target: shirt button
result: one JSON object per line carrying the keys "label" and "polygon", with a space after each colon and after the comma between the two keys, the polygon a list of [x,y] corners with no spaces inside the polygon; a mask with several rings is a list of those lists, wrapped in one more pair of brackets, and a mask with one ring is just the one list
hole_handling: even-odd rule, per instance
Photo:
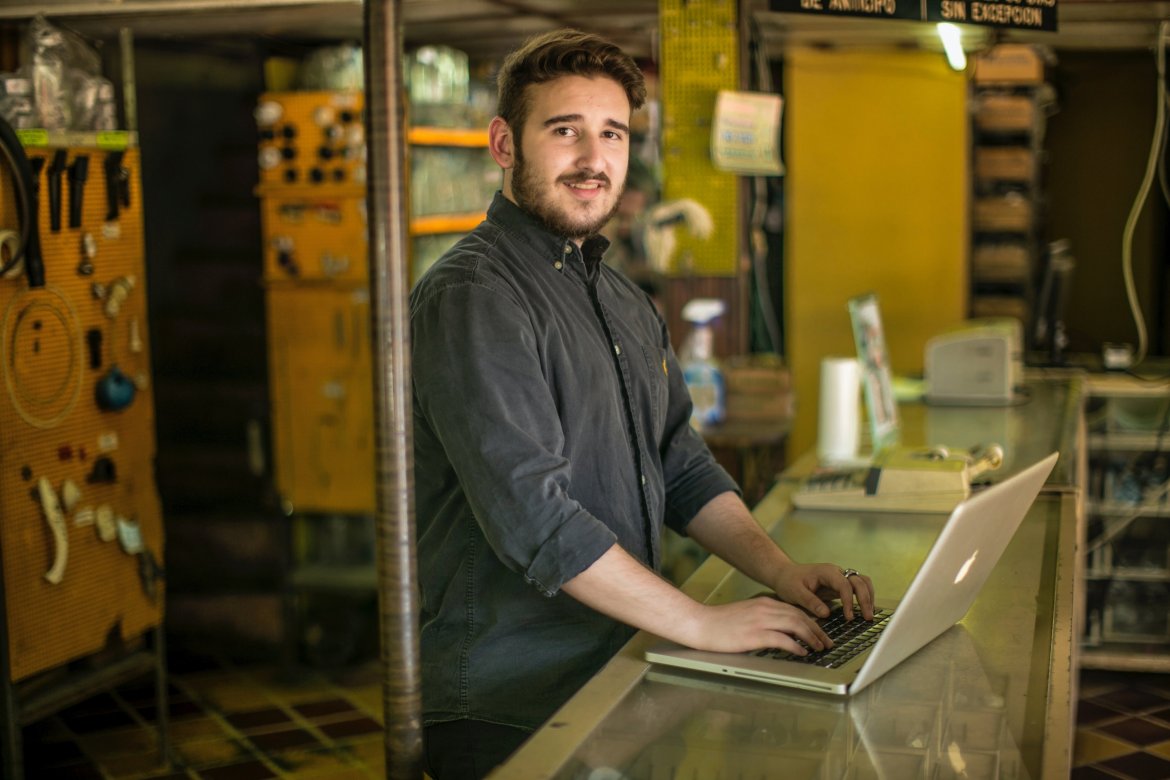
{"label": "shirt button", "polygon": [[564,247],[564,254],[568,255],[572,253],[572,245],[567,243]]}
{"label": "shirt button", "polygon": [[641,483],[644,487],[645,486],[647,481],[645,475],[641,475]]}
{"label": "shirt button", "polygon": [[557,270],[562,270],[563,268],[563,262],[562,262],[558,260],[554,264],[554,268]]}
{"label": "shirt button", "polygon": [[621,348],[619,344],[615,344],[614,347],[615,354],[620,356],[621,354]]}

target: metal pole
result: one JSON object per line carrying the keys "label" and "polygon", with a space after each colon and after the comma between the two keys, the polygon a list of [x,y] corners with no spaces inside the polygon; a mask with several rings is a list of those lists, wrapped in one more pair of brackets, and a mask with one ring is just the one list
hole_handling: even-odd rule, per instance
{"label": "metal pole", "polygon": [[367,200],[374,371],[375,422],[377,446],[377,542],[381,654],[383,667],[384,742],[387,778],[415,780],[421,776],[422,735],[413,492],[413,471],[409,363],[406,184],[402,65],[401,0],[365,0],[365,109],[368,149]]}

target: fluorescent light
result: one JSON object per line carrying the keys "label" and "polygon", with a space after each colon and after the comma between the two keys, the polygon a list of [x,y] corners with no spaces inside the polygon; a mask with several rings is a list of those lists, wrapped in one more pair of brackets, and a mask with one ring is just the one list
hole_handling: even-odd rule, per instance
{"label": "fluorescent light", "polygon": [[957,71],[963,71],[966,67],[966,57],[961,44],[961,31],[955,24],[945,22],[937,24],[937,32],[942,42],[947,59],[951,68]]}

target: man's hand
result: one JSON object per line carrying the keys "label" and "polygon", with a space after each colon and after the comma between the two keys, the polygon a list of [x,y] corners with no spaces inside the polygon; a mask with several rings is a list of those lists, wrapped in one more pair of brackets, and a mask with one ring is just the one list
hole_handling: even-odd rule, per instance
{"label": "man's hand", "polygon": [[713,606],[702,606],[683,643],[696,649],[721,652],[743,652],[765,648],[778,648],[802,656],[809,652],[795,640],[800,640],[815,651],[831,648],[834,644],[815,621],[805,611],[770,596],[762,596],[742,601]]}
{"label": "man's hand", "polygon": [[818,617],[827,617],[830,611],[825,601],[840,599],[847,620],[854,617],[854,602],[859,607],[863,618],[867,620],[873,620],[874,590],[872,582],[868,576],[829,563],[811,564],[801,564],[791,563],[780,568],[772,578],[771,586],[779,597],[785,601],[803,608]]}
{"label": "man's hand", "polygon": [[563,585],[564,592],[588,606],[625,623],[693,648],[714,651],[739,652],[771,647],[803,655],[808,652],[795,640],[800,640],[816,651],[830,647],[832,643],[810,615],[803,610],[769,595],[723,605],[701,605],[629,555],[619,545],[615,544],[588,568]]}

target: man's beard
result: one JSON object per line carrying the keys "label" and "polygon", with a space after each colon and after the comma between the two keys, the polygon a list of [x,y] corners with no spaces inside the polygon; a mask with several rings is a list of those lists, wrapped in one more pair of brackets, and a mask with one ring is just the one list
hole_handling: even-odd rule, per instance
{"label": "man's beard", "polygon": [[[549,232],[575,240],[581,239],[597,233],[615,214],[620,203],[624,182],[614,192],[615,196],[609,210],[599,217],[577,216],[565,210],[558,209],[552,197],[552,193],[528,167],[517,144],[515,164],[512,171],[512,194],[517,204],[543,224]],[[558,177],[552,187],[586,181],[599,181],[609,188],[613,185],[605,173],[594,173],[586,172]]]}

